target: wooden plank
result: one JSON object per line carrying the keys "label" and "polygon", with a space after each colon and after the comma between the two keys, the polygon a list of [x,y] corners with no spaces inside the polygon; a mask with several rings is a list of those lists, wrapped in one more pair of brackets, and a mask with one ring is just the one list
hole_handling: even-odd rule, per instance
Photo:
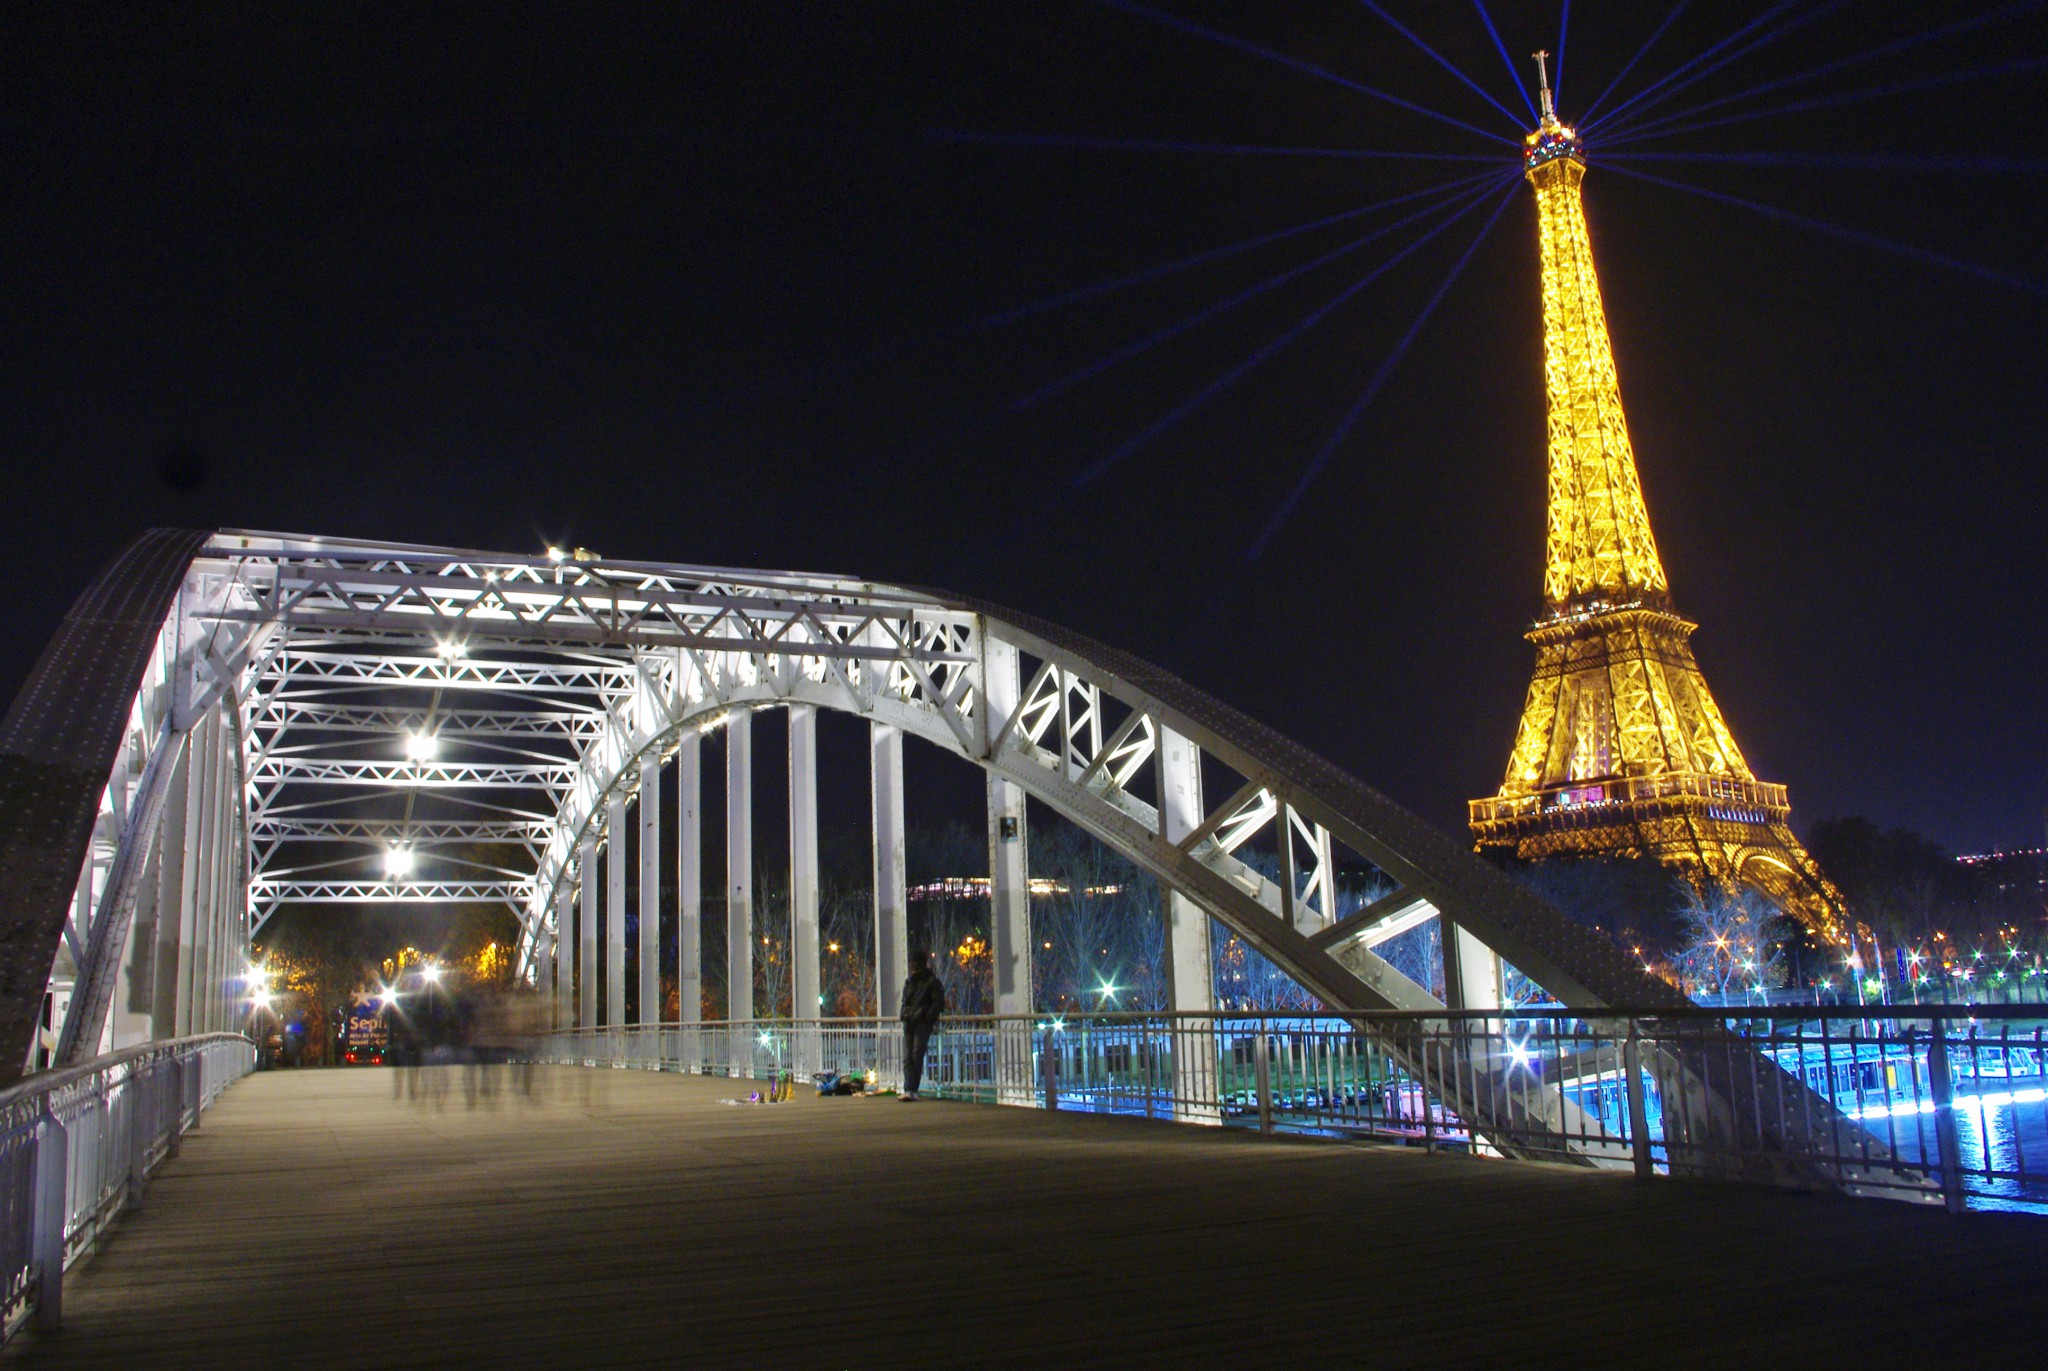
{"label": "wooden plank", "polygon": [[[1593,1365],[1782,1364],[1856,1347],[1859,1366],[1935,1347],[1954,1365],[2011,1362],[2047,1307],[2039,1220],[1699,1184],[1642,1184],[1614,1175],[1144,1122],[934,1102],[804,1098],[778,1106],[728,1106],[734,1083],[631,1071],[537,1070],[532,1094],[512,1090],[510,1071],[275,1071],[235,1086],[67,1288],[67,1328],[52,1338],[23,1334],[16,1354],[49,1367],[604,1366],[1125,1366],[1151,1364]],[[1871,1310],[1911,1311],[1911,1338],[1872,1338]]]}

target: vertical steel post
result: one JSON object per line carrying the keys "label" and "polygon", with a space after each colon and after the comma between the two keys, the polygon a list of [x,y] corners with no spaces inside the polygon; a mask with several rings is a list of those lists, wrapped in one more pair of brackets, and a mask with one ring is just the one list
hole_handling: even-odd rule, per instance
{"label": "vertical steel post", "polygon": [[556,887],[556,950],[553,1018],[550,1026],[560,1029],[573,1028],[576,1022],[574,993],[575,951],[575,887],[569,871],[565,868]]}
{"label": "vertical steel post", "polygon": [[907,977],[907,918],[903,762],[903,734],[896,726],[875,721],[870,728],[873,888],[878,1015],[885,1020],[894,1020],[901,1012],[901,990]]}
{"label": "vertical steel post", "polygon": [[194,768],[196,812],[192,870],[189,875],[192,894],[189,939],[181,950],[179,964],[180,986],[179,1035],[206,1032],[204,985],[207,978],[214,832],[217,826],[213,792],[217,774],[217,716],[210,712],[197,727],[204,730],[204,745],[199,754],[200,765]]}
{"label": "vertical steel post", "polygon": [[1634,1172],[1637,1179],[1651,1179],[1654,1174],[1652,1151],[1647,1114],[1646,1090],[1643,1079],[1640,1043],[1637,1025],[1631,1020],[1623,1051],[1627,1106]]}
{"label": "vertical steel post", "polygon": [[1949,1060],[1944,1016],[1932,1015],[1928,1062],[1931,1091],[1935,1108],[1935,1126],[1943,1199],[1949,1213],[1963,1213],[1966,1207],[1961,1170],[1960,1144],[1954,1117],[1952,1072]]}
{"label": "vertical steel post", "polygon": [[166,1037],[182,1036],[191,1032],[191,970],[197,939],[198,905],[203,854],[201,844],[204,809],[205,752],[199,745],[198,731],[206,727],[204,719],[196,726],[194,742],[188,746],[189,754],[181,804],[182,858],[180,863],[174,952],[163,971],[170,977],[168,994],[171,1028]]}
{"label": "vertical steel post", "polygon": [[[1169,1038],[1172,1053],[1174,1118],[1186,1122],[1220,1124],[1219,1091],[1212,1087],[1218,1059],[1213,1024],[1215,1004],[1211,921],[1208,912],[1180,893],[1168,889],[1164,905],[1169,1010],[1175,1014],[1200,1015],[1201,1019],[1175,1020]],[[1161,838],[1176,845],[1201,824],[1205,816],[1200,749],[1192,740],[1161,726],[1156,740]]]}
{"label": "vertical steel post", "polygon": [[[996,1031],[997,1102],[1029,1106],[1035,1094],[1030,1076],[1028,1038],[1033,1002],[1026,796],[1022,787],[991,770],[986,773],[991,914],[990,947],[993,965],[994,1013],[1003,1018]],[[1016,647],[983,637],[984,723],[1010,718],[1020,703],[1020,661]]]}
{"label": "vertical steel post", "polygon": [[[792,982],[791,1018],[796,1021],[813,1020],[821,1014],[818,844],[816,706],[792,703],[788,711],[789,827],[790,874],[789,881]],[[806,1080],[820,1068],[816,1027],[796,1030],[792,1043],[792,1066],[799,1079]]]}
{"label": "vertical steel post", "polygon": [[607,838],[604,862],[606,873],[606,1026],[616,1030],[624,1023],[626,1016],[626,881],[629,863],[628,846],[627,795],[621,789],[609,796],[607,806]]}
{"label": "vertical steel post", "polygon": [[[726,875],[727,933],[727,1020],[736,1023],[755,1018],[752,910],[751,713],[737,709],[726,724],[727,756]],[[729,1032],[729,1066],[735,1077],[752,1074],[752,1037],[748,1032]]]}
{"label": "vertical steel post", "polygon": [[987,787],[991,890],[991,950],[994,963],[995,1014],[1025,1017],[1033,1013],[1030,944],[1026,795],[1020,785],[990,773]]}
{"label": "vertical steel post", "polygon": [[586,833],[579,852],[580,902],[578,925],[578,1006],[577,1027],[592,1028],[597,1025],[597,930],[599,909],[598,850],[594,834]]}
{"label": "vertical steel post", "polygon": [[[637,959],[638,963],[638,1023],[657,1029],[664,1018],[661,997],[660,880],[661,764],[659,756],[651,754],[641,761],[639,772],[639,870]],[[650,1050],[654,1045],[652,1037],[644,1040]]]}
{"label": "vertical steel post", "polygon": [[553,964],[553,936],[543,920],[537,920],[533,932],[533,952],[532,959],[533,975],[538,1007],[544,1023],[551,1027],[556,991]]}
{"label": "vertical steel post", "polygon": [[161,832],[161,851],[158,867],[157,910],[154,924],[156,941],[150,1036],[159,1040],[177,1037],[177,991],[176,970],[182,944],[181,915],[185,905],[183,896],[190,855],[189,797],[193,748],[189,744],[181,753],[176,772],[170,780]]}
{"label": "vertical steel post", "polygon": [[677,753],[678,800],[678,902],[677,935],[679,1023],[694,1026],[702,1021],[702,956],[701,933],[702,901],[701,784],[702,762],[702,734],[692,732],[683,738]]}

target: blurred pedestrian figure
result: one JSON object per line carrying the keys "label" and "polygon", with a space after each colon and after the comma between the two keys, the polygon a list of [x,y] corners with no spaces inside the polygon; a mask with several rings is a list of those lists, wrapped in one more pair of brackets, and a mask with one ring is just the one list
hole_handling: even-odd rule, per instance
{"label": "blurred pedestrian figure", "polygon": [[922,1077],[925,1057],[933,1030],[947,1007],[944,987],[931,969],[928,953],[917,951],[910,956],[911,972],[903,988],[901,999],[904,1089],[900,1099],[907,1102],[917,1100]]}

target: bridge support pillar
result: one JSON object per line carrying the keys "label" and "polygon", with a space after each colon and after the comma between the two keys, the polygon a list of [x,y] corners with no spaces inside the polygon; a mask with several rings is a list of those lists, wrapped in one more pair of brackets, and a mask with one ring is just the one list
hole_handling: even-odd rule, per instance
{"label": "bridge support pillar", "polygon": [[156,943],[150,1036],[166,1040],[180,1035],[178,1017],[180,1000],[177,967],[185,945],[185,929],[189,925],[188,874],[192,860],[189,796],[195,749],[189,744],[181,756],[167,794],[161,837],[155,928]]}
{"label": "bridge support pillar", "polygon": [[606,881],[606,1026],[616,1029],[626,1021],[626,879],[628,864],[627,796],[622,790],[610,795],[607,806]]}
{"label": "bridge support pillar", "polygon": [[585,837],[580,849],[580,905],[577,934],[578,953],[577,978],[578,1003],[577,1026],[584,1028],[596,1027],[597,1021],[597,977],[595,967],[597,954],[598,872],[597,846],[594,834]]}
{"label": "bridge support pillar", "polygon": [[533,933],[533,952],[532,956],[533,982],[543,1023],[551,1022],[554,1001],[553,938],[543,919],[536,921]]}
{"label": "bridge support pillar", "polygon": [[[1183,895],[1168,889],[1164,908],[1168,1007],[1175,1017],[1170,1041],[1172,1110],[1177,1121],[1220,1124],[1218,1109],[1210,1102],[1219,1099],[1217,1048],[1212,1018],[1215,1008],[1211,922],[1208,912]],[[1200,748],[1190,739],[1162,727],[1158,741],[1161,838],[1169,844],[1179,843],[1200,825],[1205,815]]]}
{"label": "bridge support pillar", "polygon": [[[1031,1058],[1034,1008],[1026,798],[1023,788],[991,771],[987,775],[987,810],[991,894],[990,947],[993,965],[994,1013],[999,1016],[994,1047],[998,1102],[1029,1106],[1036,1102],[1036,1075]],[[1012,645],[984,642],[984,682],[988,720],[1008,719],[1019,704],[1019,658]]]}
{"label": "bridge support pillar", "polygon": [[687,1069],[703,1069],[694,1027],[702,1021],[702,947],[701,943],[702,887],[701,807],[702,734],[692,732],[682,740],[677,753],[678,804],[678,912],[677,920],[678,1022],[688,1027],[682,1035],[683,1060]]}
{"label": "bridge support pillar", "polygon": [[[727,759],[726,870],[727,955],[727,1020],[732,1023],[751,1021],[756,1016],[753,995],[752,869],[753,861],[751,797],[751,712],[737,709],[726,724]],[[738,1078],[753,1075],[753,1034],[736,1030],[729,1035],[729,1071]]]}
{"label": "bridge support pillar", "polygon": [[575,1025],[574,984],[574,884],[565,870],[556,890],[556,957],[554,971],[553,1001],[551,1027],[565,1029]]}
{"label": "bridge support pillar", "polygon": [[180,1008],[178,1017],[180,1035],[208,1032],[207,1014],[210,1004],[206,991],[209,969],[214,847],[217,824],[218,749],[214,716],[208,715],[197,727],[203,731],[203,748],[193,778],[197,812],[192,817],[191,921],[179,957]]}
{"label": "bridge support pillar", "polygon": [[[788,707],[790,859],[789,894],[790,906],[792,987],[791,1019],[797,1021],[814,1020],[820,1015],[820,955],[816,739],[817,711],[814,705],[798,704]],[[792,1068],[799,1081],[806,1081],[821,1068],[817,1029],[798,1029],[792,1043]]]}
{"label": "bridge support pillar", "polygon": [[642,1037],[641,1060],[652,1060],[663,1015],[660,974],[660,882],[661,762],[657,755],[642,760],[639,771],[639,868],[637,966],[638,1007],[637,1022],[650,1030]]}
{"label": "bridge support pillar", "polygon": [[901,1011],[901,991],[907,976],[907,917],[902,730],[893,725],[876,722],[870,725],[873,858],[873,887],[877,1012],[884,1021],[894,1021]]}

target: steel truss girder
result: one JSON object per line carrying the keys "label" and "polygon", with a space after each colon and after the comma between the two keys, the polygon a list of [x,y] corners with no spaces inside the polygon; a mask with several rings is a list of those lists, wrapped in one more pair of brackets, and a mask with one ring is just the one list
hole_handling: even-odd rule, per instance
{"label": "steel truss girder", "polygon": [[705,651],[748,651],[765,643],[783,651],[808,641],[859,656],[888,654],[856,642],[874,619],[892,615],[906,618],[933,606],[924,596],[883,594],[863,583],[790,578],[778,583],[617,566],[412,558],[285,557],[267,559],[268,576],[253,580],[251,602],[221,609],[220,618],[347,630],[524,640],[555,646],[566,643],[684,647]]}
{"label": "steel truss girder", "polygon": [[361,842],[384,843],[400,839],[412,846],[434,843],[528,843],[544,839],[552,828],[552,820],[502,821],[377,820],[367,819],[295,820],[256,818],[250,826],[251,839],[257,842]]}
{"label": "steel truss girder", "polygon": [[272,880],[258,877],[249,883],[250,906],[258,913],[255,932],[283,904],[337,904],[360,905],[475,903],[493,903],[522,907],[531,899],[531,882],[509,881]]}
{"label": "steel truss girder", "polygon": [[603,693],[623,687],[631,679],[629,666],[566,662],[530,662],[472,659],[447,660],[437,657],[355,651],[283,653],[263,679],[268,698],[282,701],[308,689],[340,685],[409,686],[425,689],[523,693],[530,692]]}
{"label": "steel truss girder", "polygon": [[424,705],[407,707],[349,706],[298,701],[287,698],[267,698],[249,719],[249,728],[265,735],[288,728],[297,733],[394,738],[429,727],[443,739],[584,741],[602,725],[603,710],[527,711],[431,708]]}
{"label": "steel truss girder", "polygon": [[363,786],[414,789],[477,788],[558,788],[570,784],[577,771],[577,763],[455,763],[323,758],[271,755],[254,764],[247,779],[252,786],[285,783],[296,785]]}

